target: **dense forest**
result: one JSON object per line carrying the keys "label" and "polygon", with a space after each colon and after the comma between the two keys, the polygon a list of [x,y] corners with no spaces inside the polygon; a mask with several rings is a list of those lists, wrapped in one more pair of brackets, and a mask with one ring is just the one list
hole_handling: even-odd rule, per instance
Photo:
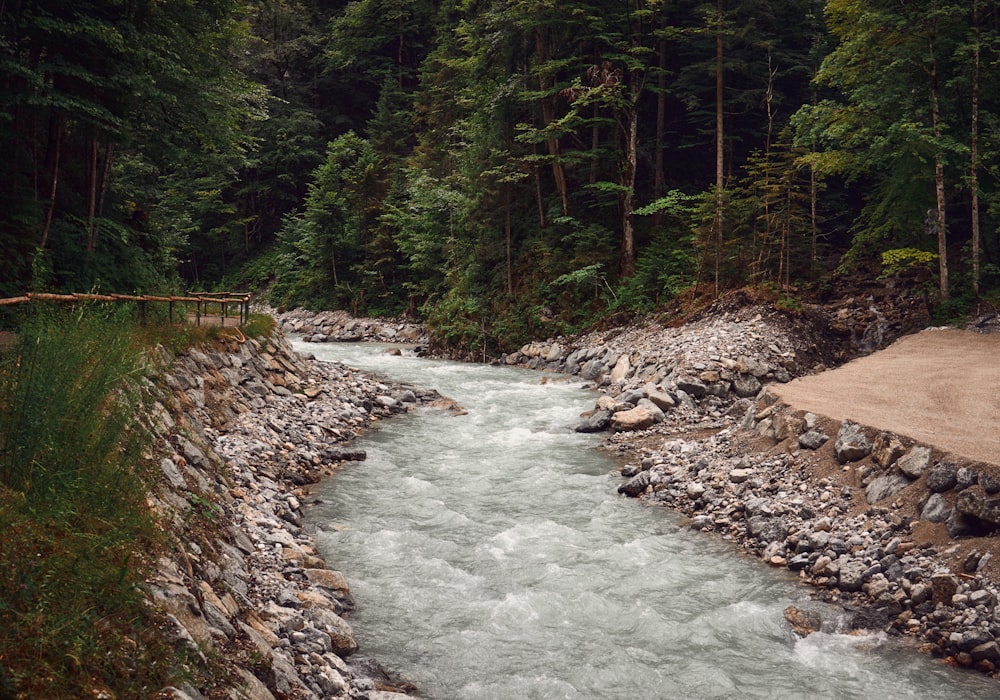
{"label": "dense forest", "polygon": [[40,290],[155,293],[185,288],[254,288],[275,304],[424,316],[440,342],[502,348],[532,336],[570,331],[614,312],[634,313],[751,284],[790,304],[851,274],[900,276],[947,316],[1000,288],[1000,147],[995,126],[1000,115],[1000,17],[994,0],[355,0],[9,0],[0,2],[0,297]]}

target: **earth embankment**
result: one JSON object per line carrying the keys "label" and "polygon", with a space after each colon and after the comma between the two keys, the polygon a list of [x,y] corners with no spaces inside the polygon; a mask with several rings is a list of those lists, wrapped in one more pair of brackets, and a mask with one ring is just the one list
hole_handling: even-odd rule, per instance
{"label": "earth embankment", "polygon": [[961,329],[930,329],[900,339],[884,350],[854,360],[838,368],[770,387],[772,392],[789,405],[840,421],[848,420],[907,436],[916,441],[974,460],[1000,464],[1000,366],[1000,334],[985,335]]}

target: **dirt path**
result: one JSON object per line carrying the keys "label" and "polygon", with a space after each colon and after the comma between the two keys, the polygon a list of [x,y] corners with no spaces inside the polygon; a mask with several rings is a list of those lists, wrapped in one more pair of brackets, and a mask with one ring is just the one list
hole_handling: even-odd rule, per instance
{"label": "dirt path", "polygon": [[853,361],[837,369],[797,379],[787,384],[770,386],[770,390],[791,406],[842,421],[846,419],[901,435],[974,460],[1000,464],[1000,334],[983,335],[968,331],[950,329],[924,331],[901,339],[887,349]]}

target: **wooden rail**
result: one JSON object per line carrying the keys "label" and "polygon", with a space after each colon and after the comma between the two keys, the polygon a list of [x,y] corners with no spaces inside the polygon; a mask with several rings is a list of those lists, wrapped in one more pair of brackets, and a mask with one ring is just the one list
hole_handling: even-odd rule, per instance
{"label": "wooden rail", "polygon": [[[174,303],[195,304],[195,323],[200,326],[202,317],[214,316],[207,313],[212,305],[218,305],[221,319],[224,326],[227,318],[238,318],[239,324],[243,325],[249,320],[250,308],[250,293],[205,293],[188,291],[186,296],[169,296],[79,293],[67,294],[39,293],[28,293],[22,296],[0,299],[0,306],[8,306],[36,301],[47,301],[67,303],[86,301],[117,302],[134,302],[138,304],[141,320],[145,321],[147,303],[167,303],[170,322],[174,321]],[[236,313],[231,313],[233,305]]]}

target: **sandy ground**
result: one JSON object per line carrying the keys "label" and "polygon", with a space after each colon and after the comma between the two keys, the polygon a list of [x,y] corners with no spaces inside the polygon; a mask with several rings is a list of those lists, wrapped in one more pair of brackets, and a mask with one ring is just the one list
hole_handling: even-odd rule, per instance
{"label": "sandy ground", "polygon": [[850,420],[909,438],[970,459],[1000,465],[1000,334],[981,335],[970,331],[949,329],[924,331],[901,339],[886,349],[856,360],[836,369],[794,380],[787,384],[770,386],[770,390],[791,406],[841,421]]}

